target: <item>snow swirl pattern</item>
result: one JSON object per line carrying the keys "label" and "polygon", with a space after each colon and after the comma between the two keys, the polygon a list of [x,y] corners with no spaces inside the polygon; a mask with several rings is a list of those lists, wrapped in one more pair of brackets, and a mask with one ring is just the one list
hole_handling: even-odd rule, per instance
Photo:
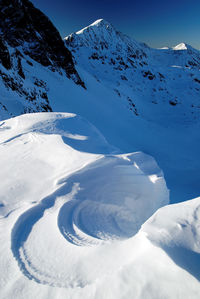
{"label": "snow swirl pattern", "polygon": [[[12,252],[25,276],[40,283],[61,287],[82,287],[90,283],[101,275],[113,270],[119,266],[118,262],[107,267],[109,256],[124,251],[115,249],[122,246],[124,241],[137,233],[143,223],[160,207],[168,202],[168,191],[162,173],[153,159],[142,153],[122,155],[115,156],[111,155],[103,156],[95,162],[63,180],[59,182],[60,186],[55,193],[43,199],[41,203],[31,208],[19,217],[12,231]],[[98,254],[98,264],[94,263]],[[85,270],[89,267],[91,271]]]}

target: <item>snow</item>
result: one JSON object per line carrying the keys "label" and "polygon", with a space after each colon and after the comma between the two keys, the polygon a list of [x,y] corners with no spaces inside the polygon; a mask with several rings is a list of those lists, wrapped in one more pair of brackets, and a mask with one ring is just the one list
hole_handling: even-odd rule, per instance
{"label": "snow", "polygon": [[[199,157],[200,146],[198,134],[199,128],[199,74],[200,52],[187,45],[187,51],[175,51],[171,49],[152,49],[131,39],[119,32],[111,24],[107,30],[106,20],[99,20],[77,34],[75,33],[66,38],[66,45],[73,53],[77,69],[87,88],[87,98],[83,95],[73,97],[73,103],[66,103],[66,110],[82,115],[97,127],[110,143],[121,149],[123,152],[142,151],[154,157],[164,172],[168,187],[171,191],[169,199],[172,203],[190,199],[199,196],[199,187],[198,180],[200,172]],[[58,102],[52,107],[58,111],[64,108],[60,106]],[[85,100],[79,102],[80,97]],[[151,72],[152,76],[148,77]]]}
{"label": "snow", "polygon": [[[134,114],[148,121],[164,126],[168,125],[181,126],[185,123],[193,123],[198,122],[199,116],[199,109],[196,109],[199,104],[199,91],[198,84],[194,84],[194,78],[198,78],[199,74],[200,52],[194,49],[189,45],[181,44],[172,49],[152,49],[145,45],[137,42],[119,32],[110,24],[104,20],[98,20],[78,33],[74,33],[65,38],[66,45],[72,52],[77,63],[79,73],[81,68],[86,71],[105,87],[115,92],[120,100],[124,102],[129,110]],[[176,107],[171,107],[170,101],[177,101]],[[182,49],[187,46],[187,51],[175,51],[175,49]],[[88,80],[82,74],[83,80]]]}
{"label": "snow", "polygon": [[1,241],[0,256],[0,276],[1,298],[73,298],[107,298],[111,299],[126,298],[190,298],[197,299],[200,295],[199,276],[200,250],[199,225],[200,198],[174,205],[169,205],[169,194],[162,172],[153,158],[141,152],[127,153],[119,153],[118,149],[109,144],[97,129],[83,118],[71,113],[37,113],[19,116],[2,122],[0,128],[1,143],[0,148],[1,159],[0,226]]}
{"label": "snow", "polygon": [[82,118],[70,113],[40,113],[19,116],[1,123],[0,131],[1,139],[1,191],[0,195],[1,229],[1,237],[2,241],[0,267],[2,272],[0,281],[2,298],[34,298],[39,290],[42,299],[52,288],[56,288],[58,293],[70,294],[74,299],[80,292],[80,288],[89,295],[106,277],[119,270],[132,256],[125,253],[126,241],[136,235],[142,225],[156,210],[169,202],[169,193],[162,173],[153,158],[140,152],[125,154],[117,154],[117,149],[109,145],[97,129]]}
{"label": "snow", "polygon": [[[46,92],[53,111],[73,113],[83,117],[97,128],[110,144],[124,152],[142,151],[154,157],[164,173],[168,188],[171,190],[170,199],[172,203],[190,199],[199,196],[199,179],[200,171],[199,152],[200,148],[199,131],[199,72],[198,65],[189,65],[188,63],[198,62],[200,56],[198,51],[188,46],[188,51],[175,51],[171,49],[164,50],[152,49],[125,36],[104,20],[101,19],[86,28],[79,34],[72,34],[74,40],[69,42],[70,37],[67,38],[68,44],[77,63],[76,68],[86,86],[86,90],[64,76],[45,68],[28,57],[22,60],[22,64],[26,80],[17,77],[18,83],[23,83],[24,94],[36,92],[37,100],[27,101],[26,96],[13,91],[0,82],[1,97],[0,104],[0,119],[4,119],[30,111],[38,111],[45,102],[41,95]],[[151,80],[144,73],[149,71],[156,76]],[[89,59],[95,52],[99,55],[99,59]],[[79,132],[80,138],[84,138],[84,133]],[[8,71],[1,69],[8,75],[13,75]],[[7,106],[7,111],[2,109],[2,105]],[[115,60],[115,64],[111,64],[111,59]],[[139,57],[134,58],[129,55],[135,55]],[[129,59],[135,64],[131,65]],[[117,60],[119,55],[122,60]],[[123,66],[123,62],[129,67]],[[31,62],[33,66],[26,62]],[[117,69],[119,66],[122,70]]]}
{"label": "snow", "polygon": [[187,45],[185,43],[181,43],[176,46],[172,48],[174,49],[172,50],[187,50]]}
{"label": "snow", "polygon": [[99,19],[97,20],[91,24],[92,25],[87,26],[79,31],[76,32],[76,34],[80,34],[84,33],[85,30],[90,30],[91,27],[100,26],[108,26],[109,28],[110,24],[109,23],[102,19]]}
{"label": "snow", "polygon": [[[111,299],[134,298],[138,299],[177,298],[198,299],[200,295],[199,275],[200,255],[200,209],[199,198],[184,201],[199,195],[199,178],[200,172],[199,151],[200,147],[199,130],[199,118],[198,67],[185,64],[199,58],[199,52],[187,45],[187,51],[174,51],[175,49],[151,49],[116,31],[112,25],[101,19],[66,39],[74,38],[71,49],[77,63],[76,67],[86,86],[86,90],[66,78],[43,67],[33,61],[32,67],[24,61],[26,79],[24,89],[32,88],[36,78],[45,82],[45,88],[34,86],[37,93],[47,92],[52,108],[58,113],[40,113],[24,115],[5,120],[10,116],[22,113],[27,104],[25,99],[9,90],[1,83],[2,101],[9,109],[1,113],[0,132],[0,179],[1,183],[0,198],[0,233],[1,237],[0,258],[0,298],[44,298],[97,299],[107,298]],[[126,64],[130,55],[143,55],[135,63],[135,68],[113,69],[121,64],[116,60],[119,53]],[[156,77],[149,80],[144,72],[150,71]],[[99,59],[89,59],[96,49]],[[111,58],[116,59],[115,66],[109,64]],[[37,108],[37,102],[32,102],[32,106]],[[148,64],[140,66],[140,62]],[[177,47],[182,50],[184,45]],[[99,45],[99,39],[104,43]],[[158,89],[166,87],[165,91]]]}
{"label": "snow", "polygon": [[187,272],[191,274],[196,280],[200,280],[199,266],[200,260],[200,213],[200,198],[197,198],[186,202],[173,205],[166,206],[166,207],[157,211],[143,226],[142,231],[145,231],[149,240],[158,247],[162,248],[175,263],[177,265],[182,268]]}

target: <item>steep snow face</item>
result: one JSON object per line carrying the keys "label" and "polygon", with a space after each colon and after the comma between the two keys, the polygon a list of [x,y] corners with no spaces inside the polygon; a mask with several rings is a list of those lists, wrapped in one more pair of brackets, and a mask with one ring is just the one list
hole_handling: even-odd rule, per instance
{"label": "steep snow face", "polygon": [[[66,48],[57,30],[46,16],[32,5],[28,0],[16,1],[10,1],[2,0],[0,4],[0,78],[1,95],[0,102],[0,117],[3,118],[28,112],[43,111],[51,111],[51,107],[48,98],[48,83],[45,77],[45,68],[73,80],[76,83],[84,86],[73,64],[71,53]],[[42,78],[34,74],[42,65],[43,69],[43,74]]]}
{"label": "steep snow face", "polygon": [[119,32],[110,24],[103,20],[99,20],[84,29],[65,38],[66,46],[73,54],[78,66],[84,69],[103,85],[115,92],[119,99],[125,103],[130,111],[140,117],[163,126],[174,126],[181,125],[186,123],[190,124],[199,121],[200,112],[199,107],[200,75],[199,76],[200,62],[200,52],[185,44],[181,44],[172,49],[151,49],[144,44],[139,43],[133,40]]}

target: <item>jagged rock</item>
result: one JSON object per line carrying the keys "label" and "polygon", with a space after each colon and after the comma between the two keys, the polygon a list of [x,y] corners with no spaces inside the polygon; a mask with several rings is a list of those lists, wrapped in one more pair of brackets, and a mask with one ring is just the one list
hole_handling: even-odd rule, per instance
{"label": "jagged rock", "polygon": [[75,69],[70,51],[65,47],[58,31],[51,22],[39,9],[35,8],[31,2],[27,0],[0,0],[0,26],[1,30],[0,34],[1,38],[8,43],[8,45],[14,48],[21,46],[25,54],[26,54],[36,61],[44,66],[52,67],[59,71],[59,67],[63,69],[69,78],[73,75],[74,81],[78,84],[84,85]]}
{"label": "jagged rock", "polygon": [[[49,100],[47,83],[41,77],[41,70],[45,71],[47,69],[72,80],[77,84],[85,88],[85,84],[81,79],[75,68],[73,61],[71,52],[66,47],[58,31],[47,17],[28,0],[0,0],[0,80],[5,88],[5,91],[1,91],[3,95],[1,104],[1,108],[8,111],[12,111],[12,106],[10,103],[7,110],[7,101],[13,100],[13,107],[17,105],[17,114],[26,112],[47,111],[52,111],[51,105]],[[35,78],[34,72],[38,74],[38,78]],[[9,116],[16,115],[10,112]]]}
{"label": "jagged rock", "polygon": [[11,68],[11,64],[10,55],[8,49],[3,40],[0,35],[0,61],[3,66],[8,70]]}

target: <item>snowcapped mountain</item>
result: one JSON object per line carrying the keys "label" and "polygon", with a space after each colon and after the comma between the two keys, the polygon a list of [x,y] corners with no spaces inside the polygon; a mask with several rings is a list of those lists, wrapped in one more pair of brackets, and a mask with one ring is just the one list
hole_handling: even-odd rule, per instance
{"label": "snowcapped mountain", "polygon": [[[135,41],[118,31],[110,24],[103,20],[98,20],[89,26],[65,38],[66,45],[73,54],[77,69],[86,85],[87,91],[93,96],[89,102],[89,111],[74,105],[69,104],[67,111],[75,112],[84,116],[100,130],[110,143],[124,151],[141,150],[153,156],[164,172],[167,184],[171,191],[171,202],[179,202],[180,198],[189,199],[199,195],[199,188],[196,183],[200,174],[200,165],[198,157],[200,148],[200,141],[198,135],[200,127],[200,72],[200,52],[187,45],[181,45],[176,49],[151,49],[146,45]],[[88,99],[84,101],[87,108]]]}
{"label": "snowcapped mountain", "polygon": [[77,84],[84,85],[75,69],[70,51],[66,49],[62,40],[57,30],[46,16],[40,11],[34,7],[30,1],[26,0],[19,1],[15,0],[8,1],[6,0],[0,0],[0,80],[1,93],[0,104],[1,118],[17,115],[28,112],[45,111],[51,111],[51,105],[48,98],[48,83],[46,79],[48,73],[54,72],[71,79]]}
{"label": "snowcapped mountain", "polygon": [[134,114],[143,118],[162,125],[175,126],[189,123],[198,122],[200,114],[200,77],[199,73],[200,67],[200,51],[193,49],[190,45],[181,44],[171,49],[151,49],[147,45],[136,42],[125,35],[119,32],[109,23],[101,19],[95,22],[89,26],[65,38],[66,45],[73,54],[78,66],[82,67],[98,81],[109,88],[115,91],[121,101],[125,102],[128,107]]}

